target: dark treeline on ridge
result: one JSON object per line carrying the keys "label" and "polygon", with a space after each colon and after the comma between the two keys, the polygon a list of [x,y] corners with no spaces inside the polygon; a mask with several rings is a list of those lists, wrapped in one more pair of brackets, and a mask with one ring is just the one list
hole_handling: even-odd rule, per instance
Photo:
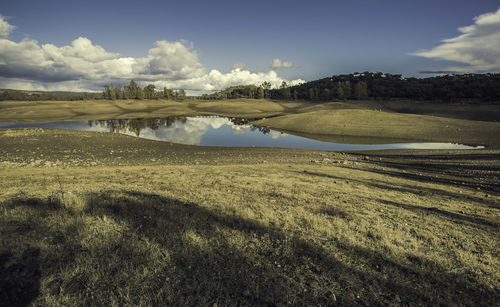
{"label": "dark treeline on ridge", "polygon": [[152,84],[146,85],[143,89],[132,80],[125,86],[109,84],[104,86],[103,92],[99,93],[46,92],[35,91],[0,90],[0,100],[80,100],[103,99],[113,100],[124,99],[156,99],[179,100],[191,99],[208,100],[218,100],[243,98],[256,99],[296,100],[323,101],[335,100],[394,99],[421,100],[447,102],[479,102],[483,101],[492,102],[500,102],[500,74],[473,74],[447,75],[424,78],[406,78],[399,74],[391,74],[365,72],[343,75],[338,75],[304,83],[296,86],[290,86],[284,81],[279,88],[272,88],[271,82],[264,82],[260,85],[244,85],[234,86],[215,93],[188,97],[183,89],[176,91],[168,88],[158,89]]}
{"label": "dark treeline on ridge", "polygon": [[204,99],[265,98],[283,100],[306,100],[319,101],[357,99],[395,99],[428,100],[447,102],[462,101],[500,101],[500,74],[478,74],[448,75],[425,78],[405,78],[398,74],[389,74],[365,72],[345,75],[339,75],[308,82],[294,86],[288,86],[284,81],[279,89],[271,89],[271,83],[265,82],[259,86],[252,85],[231,87],[216,93],[200,96]]}
{"label": "dark treeline on ridge", "polygon": [[469,100],[476,101],[500,101],[500,74],[476,74],[448,75],[425,78],[405,78],[398,74],[389,74],[364,72],[345,75],[338,75],[309,82],[296,86],[271,91],[271,99],[304,99],[308,100],[357,99],[400,99],[423,100],[436,100],[446,102]]}

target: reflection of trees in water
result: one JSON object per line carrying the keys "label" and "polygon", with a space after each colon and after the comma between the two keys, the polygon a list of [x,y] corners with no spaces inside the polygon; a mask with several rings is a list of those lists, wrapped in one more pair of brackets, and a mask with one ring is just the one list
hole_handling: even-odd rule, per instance
{"label": "reflection of trees in water", "polygon": [[229,118],[229,119],[233,124],[238,125],[249,125],[251,120],[250,119],[242,118]]}
{"label": "reflection of trees in water", "polygon": [[144,119],[124,119],[104,120],[100,120],[88,121],[89,126],[94,126],[105,127],[109,128],[109,131],[115,133],[122,133],[126,131],[131,131],[137,136],[139,136],[141,131],[149,128],[153,130],[157,130],[162,126],[166,127],[170,127],[176,122],[186,123],[187,118],[182,116],[174,116],[161,119],[150,118]]}
{"label": "reflection of trees in water", "polygon": [[[187,117],[181,116],[172,116],[165,118],[127,119],[97,120],[89,120],[88,123],[89,127],[96,126],[109,128],[109,131],[115,133],[123,133],[128,131],[132,132],[138,137],[142,131],[149,128],[155,131],[162,127],[169,127],[178,122],[185,124],[187,121]],[[271,133],[269,128],[251,125],[250,122],[258,119],[233,118],[229,118],[230,122],[239,126],[250,126],[250,131],[259,131],[264,134]]]}
{"label": "reflection of trees in water", "polygon": [[251,125],[250,131],[251,129],[251,131],[255,131],[257,130],[264,134],[269,134],[271,130],[269,128],[256,126]]}
{"label": "reflection of trees in water", "polygon": [[263,127],[255,126],[249,123],[252,121],[262,119],[260,118],[249,119],[243,118],[229,118],[229,119],[233,124],[238,125],[250,125],[250,129],[251,131],[255,131],[257,130],[264,134],[266,134],[270,133],[271,130],[269,128]]}

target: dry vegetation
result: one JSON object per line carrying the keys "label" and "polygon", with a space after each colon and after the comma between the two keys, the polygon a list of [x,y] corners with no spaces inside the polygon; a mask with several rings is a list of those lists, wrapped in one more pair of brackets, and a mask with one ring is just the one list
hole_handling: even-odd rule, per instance
{"label": "dry vegetation", "polygon": [[500,243],[500,153],[491,150],[465,151],[398,151],[359,153],[345,153],[253,148],[216,148],[185,146],[137,139],[126,136],[47,129],[0,130],[0,302],[51,306],[92,305],[134,306],[139,305],[369,305],[477,305],[492,306],[500,304]]}

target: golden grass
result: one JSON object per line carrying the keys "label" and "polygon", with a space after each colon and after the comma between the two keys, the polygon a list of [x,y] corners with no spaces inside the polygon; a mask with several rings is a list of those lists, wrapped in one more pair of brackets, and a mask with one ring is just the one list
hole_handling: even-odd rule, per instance
{"label": "golden grass", "polygon": [[457,142],[465,144],[479,144],[496,147],[500,145],[498,135],[500,131],[500,123],[449,118],[426,115],[407,114],[395,113],[363,109],[343,109],[339,110],[325,110],[286,115],[255,121],[254,124],[280,130],[312,134],[369,137],[387,137],[387,138],[437,142]]}
{"label": "golden grass", "polygon": [[[500,164],[499,154],[491,151],[432,152],[351,154],[279,149],[222,149],[173,145],[125,137],[70,131],[38,130],[29,136],[48,143],[49,147],[39,149],[48,160],[70,151],[84,160],[91,155],[98,166],[85,167],[68,165],[61,167],[19,166],[20,161],[14,160],[0,171],[0,240],[1,298],[39,305],[217,305],[407,305],[497,305],[500,292],[499,250],[500,198],[498,187]],[[32,153],[22,151],[39,142],[22,135],[0,136],[3,161],[16,154],[26,160]],[[127,164],[120,166],[105,158],[111,149],[117,150],[124,143],[130,153],[121,153]],[[159,153],[181,155],[183,159],[157,159]],[[217,153],[225,157],[221,160],[214,159]],[[58,142],[65,135],[68,142]]]}
{"label": "golden grass", "polygon": [[234,116],[251,118],[268,116],[280,114],[286,109],[278,103],[265,100],[252,100],[248,99],[235,101],[202,101],[188,100],[184,101],[162,100],[118,100],[66,101],[31,102],[0,102],[0,122],[44,122],[73,120],[139,118],[157,118],[181,115],[186,116],[209,115]]}
{"label": "golden grass", "polygon": [[[113,134],[44,129],[1,129],[0,134],[0,302],[6,305],[37,305],[58,306],[91,305],[131,306],[144,305],[475,305],[493,306],[500,304],[500,227],[500,157],[497,150],[452,151],[448,150],[425,151],[407,150],[348,154],[289,149],[196,147],[144,140]],[[280,129],[319,133],[325,132],[327,140],[340,132],[356,135],[458,141],[495,145],[499,123],[473,121],[487,115],[469,116],[466,107],[450,113],[448,118],[428,116],[441,108],[433,106],[410,111],[428,115],[394,114],[394,110],[415,107],[384,102],[345,102],[320,104],[244,100],[239,102],[105,101],[77,102],[1,102],[0,121],[47,121],[213,114],[253,118],[262,116],[281,115],[261,122]]]}

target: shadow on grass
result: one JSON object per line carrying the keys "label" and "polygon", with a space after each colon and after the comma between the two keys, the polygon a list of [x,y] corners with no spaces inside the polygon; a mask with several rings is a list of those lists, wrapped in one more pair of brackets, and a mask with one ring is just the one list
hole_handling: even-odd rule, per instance
{"label": "shadow on grass", "polygon": [[384,204],[405,209],[411,211],[424,214],[441,216],[449,219],[457,223],[463,222],[481,226],[481,225],[488,226],[500,230],[499,224],[489,221],[485,220],[481,218],[459,214],[443,210],[436,207],[423,207],[400,203],[388,200],[378,199],[377,201]]}
{"label": "shadow on grass", "polygon": [[[345,243],[334,238],[326,245],[311,242],[298,235],[288,234],[278,228],[266,226],[257,221],[243,218],[236,213],[226,213],[216,206],[208,207],[159,195],[129,191],[107,191],[85,195],[86,209],[78,213],[61,207],[49,217],[59,214],[59,220],[65,220],[64,227],[52,225],[45,212],[49,207],[44,200],[26,202],[18,199],[1,205],[13,209],[25,209],[32,224],[30,229],[11,227],[16,221],[16,215],[0,215],[0,236],[11,238],[0,245],[0,253],[5,253],[21,241],[25,244],[35,245],[42,240],[40,267],[42,277],[49,280],[42,296],[50,294],[60,297],[68,297],[81,304],[104,305],[115,303],[122,305],[208,305],[216,302],[220,305],[255,305],[268,306],[288,304],[301,305],[371,305],[404,304],[433,305],[459,303],[493,305],[498,302],[498,292],[478,282],[473,272],[457,274],[448,272],[438,264],[415,257],[410,261],[393,259],[390,254]],[[33,268],[26,262],[25,268],[29,271]]]}
{"label": "shadow on grass", "polygon": [[[409,156],[399,155],[392,155],[388,156],[378,155],[370,155],[370,163],[384,167],[391,168],[391,170],[383,169],[369,169],[368,171],[391,176],[423,182],[457,185],[472,188],[477,188],[494,193],[500,193],[500,189],[495,176],[500,175],[500,154],[465,154],[463,155],[413,155]],[[367,170],[349,166],[342,166],[342,167],[360,170]],[[489,180],[478,181],[478,177]],[[351,154],[360,156],[359,152]],[[411,169],[413,172],[406,171]]]}
{"label": "shadow on grass", "polygon": [[[493,200],[489,200],[469,195],[465,196],[459,193],[455,193],[448,190],[421,186],[411,185],[401,183],[395,184],[390,184],[382,181],[374,180],[363,180],[355,179],[316,172],[305,171],[301,172],[296,172],[313,176],[322,177],[337,180],[344,180],[383,190],[389,190],[404,193],[410,193],[419,196],[431,196],[436,195],[449,197],[458,200],[462,200],[473,201],[482,204],[491,208],[500,208],[500,203]],[[489,221],[485,224],[491,224]],[[350,169],[356,169],[355,167]]]}
{"label": "shadow on grass", "polygon": [[0,250],[0,305],[5,306],[28,306],[39,294],[40,282],[39,255],[41,250],[34,248],[27,248],[17,257],[11,251]]}

